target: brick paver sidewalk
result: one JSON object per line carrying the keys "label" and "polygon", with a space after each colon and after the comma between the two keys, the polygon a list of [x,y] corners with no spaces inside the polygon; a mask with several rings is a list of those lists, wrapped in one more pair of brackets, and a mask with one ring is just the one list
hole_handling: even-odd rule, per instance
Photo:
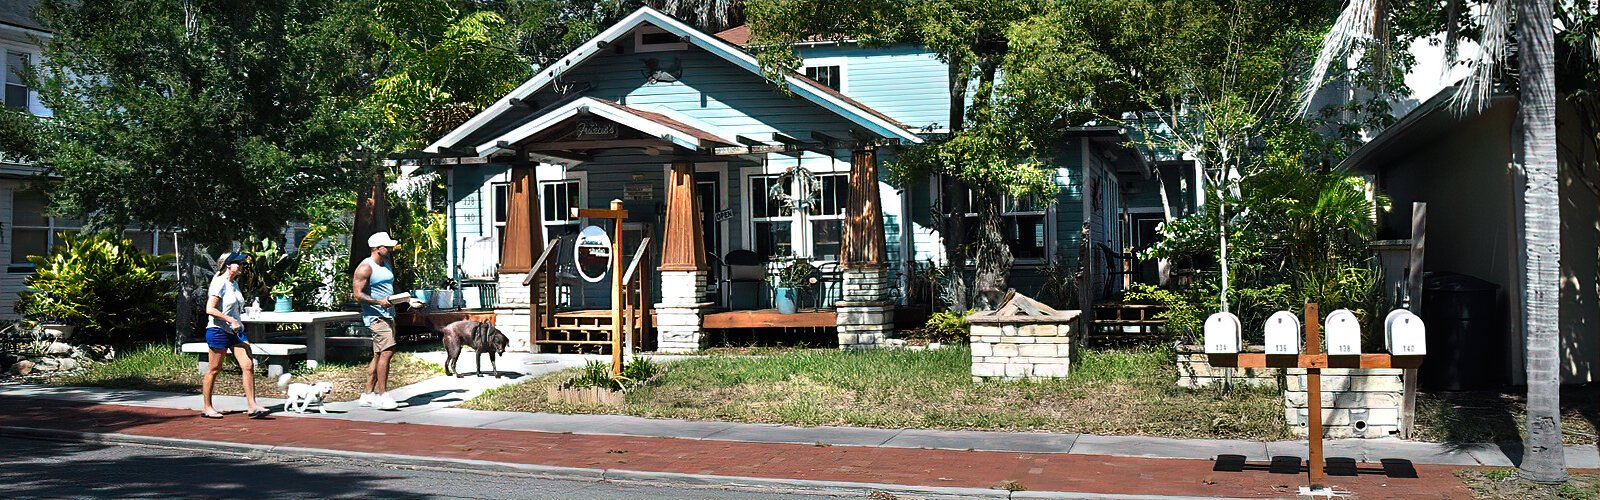
{"label": "brick paver sidewalk", "polygon": [[[1067,491],[1080,493],[1265,497],[1293,496],[1304,483],[1306,475],[1269,472],[1266,464],[1250,464],[1238,472],[1218,471],[1211,460],[1133,458],[1104,456],[811,445],[571,434],[305,418],[251,420],[238,413],[221,420],[199,419],[194,411],[0,396],[0,426],[187,439],[232,443],[283,446],[555,466],[746,477],[859,482],[919,486],[995,488],[1010,480],[1029,491]],[[1366,498],[1471,498],[1454,473],[1460,466],[1414,465],[1416,478],[1388,477],[1377,464],[1363,464],[1354,475],[1329,477],[1332,485]]]}

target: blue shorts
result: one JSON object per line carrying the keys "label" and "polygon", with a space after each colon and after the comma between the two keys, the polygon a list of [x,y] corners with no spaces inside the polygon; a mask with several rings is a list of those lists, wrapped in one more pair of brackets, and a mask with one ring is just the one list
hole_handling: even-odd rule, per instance
{"label": "blue shorts", "polygon": [[249,343],[243,331],[237,332],[230,332],[222,328],[216,327],[208,327],[205,331],[205,336],[208,347],[212,349],[223,350],[228,349],[234,345],[244,344]]}

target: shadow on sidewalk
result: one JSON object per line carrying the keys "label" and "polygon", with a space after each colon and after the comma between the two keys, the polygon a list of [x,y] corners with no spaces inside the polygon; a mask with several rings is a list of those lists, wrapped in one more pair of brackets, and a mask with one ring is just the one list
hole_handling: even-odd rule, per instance
{"label": "shadow on sidewalk", "polygon": [[[1356,459],[1345,457],[1324,457],[1324,473],[1329,476],[1381,475],[1391,478],[1415,479],[1420,476],[1411,461],[1402,459],[1382,459],[1379,466],[1361,466]],[[1250,463],[1244,455],[1223,454],[1216,457],[1212,470],[1216,472],[1267,472],[1273,474],[1305,474],[1309,472],[1309,465],[1299,456],[1273,456],[1269,463]]]}

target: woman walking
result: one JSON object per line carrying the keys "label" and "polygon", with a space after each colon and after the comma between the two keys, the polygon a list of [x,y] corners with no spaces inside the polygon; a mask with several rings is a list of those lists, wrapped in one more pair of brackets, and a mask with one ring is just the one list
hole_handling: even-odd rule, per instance
{"label": "woman walking", "polygon": [[241,252],[230,252],[219,257],[218,270],[209,287],[206,311],[209,320],[205,335],[209,350],[208,358],[209,362],[202,386],[203,410],[201,416],[205,418],[222,418],[223,414],[217,411],[212,404],[212,395],[216,377],[227,351],[231,351],[241,369],[244,390],[249,408],[249,416],[253,418],[264,416],[269,411],[257,403],[254,394],[254,375],[249,343],[240,320],[243,309],[243,297],[236,282],[249,264],[249,255]]}

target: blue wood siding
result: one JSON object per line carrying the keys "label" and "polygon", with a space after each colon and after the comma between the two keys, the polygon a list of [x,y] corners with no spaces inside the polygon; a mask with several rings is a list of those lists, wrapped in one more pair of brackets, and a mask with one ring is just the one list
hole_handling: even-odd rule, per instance
{"label": "blue wood siding", "polygon": [[934,54],[919,46],[911,45],[898,45],[890,47],[862,47],[852,44],[797,47],[796,52],[803,60],[822,58],[846,58],[843,70],[845,94],[872,108],[890,116],[914,131],[926,127],[947,130],[949,123],[949,67]]}

